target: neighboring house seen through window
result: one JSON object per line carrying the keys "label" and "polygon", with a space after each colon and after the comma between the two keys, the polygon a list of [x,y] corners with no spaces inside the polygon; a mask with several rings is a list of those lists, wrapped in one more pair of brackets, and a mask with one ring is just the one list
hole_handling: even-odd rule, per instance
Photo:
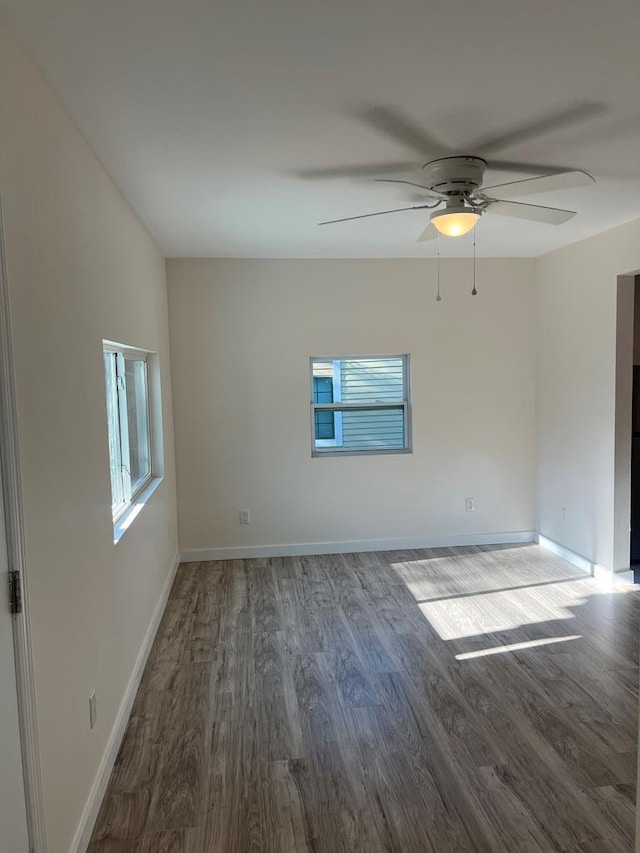
{"label": "neighboring house seen through window", "polygon": [[[315,419],[315,435],[317,439],[335,440],[335,413],[331,411],[316,409],[314,413]],[[313,402],[317,404],[329,403],[333,403],[333,382],[331,377],[323,376],[313,376]]]}

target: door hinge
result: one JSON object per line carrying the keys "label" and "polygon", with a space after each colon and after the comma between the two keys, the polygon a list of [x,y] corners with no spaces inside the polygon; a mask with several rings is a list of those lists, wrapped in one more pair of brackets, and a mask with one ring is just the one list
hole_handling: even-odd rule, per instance
{"label": "door hinge", "polygon": [[8,573],[9,583],[9,598],[10,614],[20,614],[22,611],[22,599],[21,576],[19,571],[11,571]]}

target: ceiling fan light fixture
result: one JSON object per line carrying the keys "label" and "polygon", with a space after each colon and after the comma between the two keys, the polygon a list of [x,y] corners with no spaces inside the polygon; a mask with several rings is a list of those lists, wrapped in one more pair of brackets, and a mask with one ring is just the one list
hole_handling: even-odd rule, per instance
{"label": "ceiling fan light fixture", "polygon": [[457,237],[469,233],[475,226],[480,218],[480,213],[463,205],[454,207],[449,206],[442,210],[434,212],[431,216],[431,222],[438,231],[445,236],[452,237]]}

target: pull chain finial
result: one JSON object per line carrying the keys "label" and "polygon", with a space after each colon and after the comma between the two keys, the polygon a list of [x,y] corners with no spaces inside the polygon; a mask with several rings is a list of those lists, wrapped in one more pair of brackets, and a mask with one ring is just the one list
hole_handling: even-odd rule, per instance
{"label": "pull chain finial", "polygon": [[437,292],[435,301],[438,302],[442,301],[440,290],[440,236],[438,232],[437,241]]}
{"label": "pull chain finial", "polygon": [[476,231],[474,227],[473,236],[473,285],[471,295],[475,296],[478,292],[476,286]]}

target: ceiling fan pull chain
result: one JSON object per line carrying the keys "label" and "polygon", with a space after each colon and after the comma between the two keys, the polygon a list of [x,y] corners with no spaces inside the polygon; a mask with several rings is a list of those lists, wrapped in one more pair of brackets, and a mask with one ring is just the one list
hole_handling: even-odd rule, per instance
{"label": "ceiling fan pull chain", "polygon": [[440,293],[440,236],[438,232],[437,241],[437,287],[436,302],[442,301]]}
{"label": "ceiling fan pull chain", "polygon": [[473,236],[473,285],[471,295],[474,296],[478,293],[476,286],[476,232],[474,227]]}

